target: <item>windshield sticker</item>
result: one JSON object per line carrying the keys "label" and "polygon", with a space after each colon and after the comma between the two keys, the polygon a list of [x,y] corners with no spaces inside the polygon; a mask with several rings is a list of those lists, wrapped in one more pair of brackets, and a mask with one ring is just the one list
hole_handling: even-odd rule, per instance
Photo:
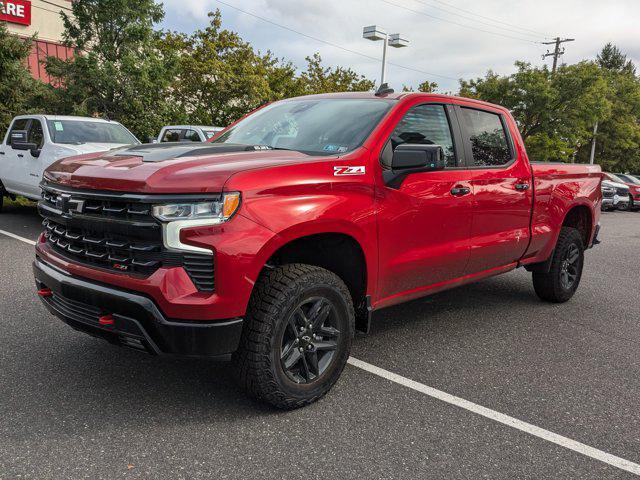
{"label": "windshield sticker", "polygon": [[60,132],[64,131],[63,125],[62,122],[58,121],[56,121],[55,120],[54,125],[55,130]]}
{"label": "windshield sticker", "polygon": [[348,176],[361,175],[365,175],[366,171],[365,166],[335,166],[334,169],[334,176]]}
{"label": "windshield sticker", "polygon": [[323,151],[329,152],[333,152],[342,153],[347,151],[349,147],[338,145],[328,144],[323,147]]}

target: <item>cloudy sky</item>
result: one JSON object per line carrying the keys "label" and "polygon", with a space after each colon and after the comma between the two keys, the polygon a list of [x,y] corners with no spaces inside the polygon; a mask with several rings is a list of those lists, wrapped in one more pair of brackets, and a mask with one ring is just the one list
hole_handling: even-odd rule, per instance
{"label": "cloudy sky", "polygon": [[[615,43],[640,67],[640,0],[477,0],[473,2],[460,0],[164,0],[166,15],[163,27],[188,33],[206,24],[206,13],[217,8],[222,11],[224,27],[235,31],[261,51],[269,50],[301,67],[305,65],[304,57],[318,51],[328,65],[349,66],[373,79],[380,77],[380,63],[366,56],[381,58],[382,43],[362,40],[362,26],[375,24],[385,28],[388,33],[401,33],[412,43],[408,48],[390,49],[388,59],[395,64],[388,67],[387,80],[396,89],[428,80],[438,82],[441,91],[456,91],[459,77],[469,78],[483,75],[488,68],[502,74],[511,73],[515,60],[524,60],[536,64],[544,63],[540,56],[550,47],[539,43],[557,36],[575,38],[575,42],[564,44],[566,51],[562,61],[571,63],[584,59],[592,59],[608,40]],[[349,52],[290,31],[294,30],[344,48]]]}

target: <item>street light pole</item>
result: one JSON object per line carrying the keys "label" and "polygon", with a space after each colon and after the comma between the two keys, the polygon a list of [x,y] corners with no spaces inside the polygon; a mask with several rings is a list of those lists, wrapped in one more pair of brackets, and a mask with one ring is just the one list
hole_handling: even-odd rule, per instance
{"label": "street light pole", "polygon": [[363,28],[363,38],[374,41],[383,41],[383,47],[382,66],[380,84],[381,86],[386,84],[386,68],[387,46],[390,46],[396,48],[401,48],[409,45],[409,41],[407,40],[399,34],[394,34],[388,35],[386,31],[375,25]]}

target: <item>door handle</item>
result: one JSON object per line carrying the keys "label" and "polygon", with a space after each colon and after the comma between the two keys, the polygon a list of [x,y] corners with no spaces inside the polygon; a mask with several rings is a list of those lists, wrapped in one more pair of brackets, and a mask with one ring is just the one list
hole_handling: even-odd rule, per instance
{"label": "door handle", "polygon": [[529,189],[530,187],[529,183],[519,183],[515,185],[516,190],[523,191],[525,191]]}
{"label": "door handle", "polygon": [[4,151],[0,151],[0,155],[5,155],[5,152]]}
{"label": "door handle", "polygon": [[25,156],[23,154],[19,154],[17,155],[19,158],[23,158]]}
{"label": "door handle", "polygon": [[460,187],[458,186],[451,189],[451,194],[454,196],[463,196],[469,194],[471,191],[471,189],[467,187]]}

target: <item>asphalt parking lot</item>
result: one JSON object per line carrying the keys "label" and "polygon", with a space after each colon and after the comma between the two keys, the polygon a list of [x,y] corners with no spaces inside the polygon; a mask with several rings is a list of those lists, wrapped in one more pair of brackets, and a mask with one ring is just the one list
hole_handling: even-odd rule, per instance
{"label": "asphalt parking lot", "polygon": [[[629,471],[523,431],[350,365],[334,389],[322,401],[296,412],[280,412],[249,400],[235,386],[224,364],[156,358],[123,349],[74,331],[47,313],[36,297],[31,273],[32,245],[0,233],[0,478],[217,478],[382,478],[636,478]],[[640,322],[640,213],[603,213],[602,244],[588,252],[582,286],[567,305],[542,304],[534,294],[529,274],[522,270],[376,313],[371,335],[356,338],[352,357],[428,387],[445,392],[635,464],[640,463]],[[35,241],[41,225],[34,207],[9,207],[0,216],[0,230]]]}

